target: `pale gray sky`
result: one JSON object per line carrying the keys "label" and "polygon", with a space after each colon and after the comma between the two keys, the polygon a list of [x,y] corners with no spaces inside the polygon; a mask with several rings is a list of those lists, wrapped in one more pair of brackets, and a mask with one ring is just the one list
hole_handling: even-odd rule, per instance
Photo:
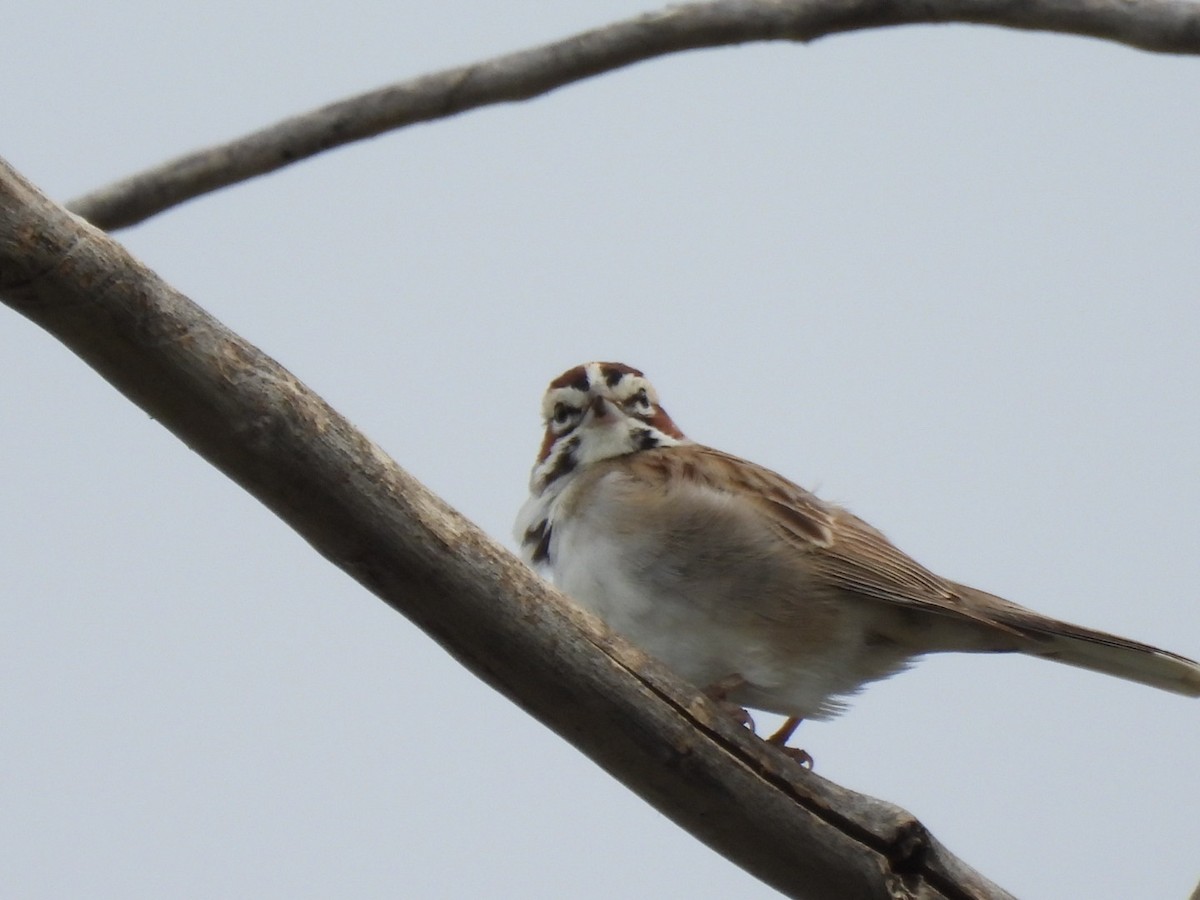
{"label": "pale gray sky", "polygon": [[[769,465],[857,511],[933,569],[1047,612],[1200,656],[1199,417],[1200,63],[1079,39],[966,27],[921,27],[692,54],[651,62],[520,105],[497,107],[382,137],[191,203],[119,236],[142,259],[325,396],[428,485],[506,543],[538,439],[537,404],[545,383],[570,364],[603,357],[643,367],[690,436]],[[0,879],[5,897],[770,897],[774,893],[692,839],[473,676],[25,320],[2,312],[0,702]],[[864,694],[846,717],[799,732],[823,776],[908,807],[956,853],[1022,898],[1185,897],[1200,877],[1200,707],[1196,702],[1038,660],[958,656],[935,659]],[[0,153],[52,195],[64,200],[163,159],[388,81],[531,45],[656,5],[517,2],[158,4],[22,3],[6,14]]]}

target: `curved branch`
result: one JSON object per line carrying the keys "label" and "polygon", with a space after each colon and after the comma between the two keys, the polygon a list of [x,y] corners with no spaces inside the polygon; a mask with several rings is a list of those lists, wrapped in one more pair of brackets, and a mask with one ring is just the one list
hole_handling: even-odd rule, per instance
{"label": "curved branch", "polygon": [[507,552],[419,484],[294,376],[179,294],[103,233],[55,205],[0,160],[0,298],[59,339],[154,418],[269,507],[318,551],[423,629],[487,684],[512,699],[690,832],[733,861],[789,896],[813,898],[996,898],[1009,896],[947,853],[911,815],[891,805],[847,791],[814,775],[716,710],[707,701],[556,593]]}
{"label": "curved branch", "polygon": [[318,153],[416,123],[443,118],[485,105],[529,99],[579,80],[669,53],[756,41],[808,41],[840,32],[904,24],[961,22],[1091,36],[1157,52],[1200,54],[1200,4],[1183,0],[923,0],[721,0],[667,8],[523,51],[397,83],[290,118],[230,142],[191,153],[74,200],[68,207],[107,231],[132,225],[197,196],[276,170]]}

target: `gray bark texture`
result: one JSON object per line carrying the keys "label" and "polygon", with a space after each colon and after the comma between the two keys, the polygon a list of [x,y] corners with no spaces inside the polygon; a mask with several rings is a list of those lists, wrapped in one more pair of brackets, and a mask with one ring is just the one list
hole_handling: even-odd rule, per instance
{"label": "gray bark texture", "polygon": [[1159,53],[1200,54],[1200,4],[1186,0],[830,0],[719,0],[673,6],[526,50],[392,84],[273,124],[232,141],[196,151],[74,200],[67,206],[99,227],[110,231],[137,223],[192,198],[270,172],[331,149],[420,122],[433,121],[486,105],[529,99],[579,80],[652,58],[677,52],[760,41],[807,42],[839,33],[906,24],[968,23],[1096,37]]}
{"label": "gray bark texture", "polygon": [[160,279],[104,233],[49,200],[0,161],[0,298],[54,336],[182,441],[265,504],[323,555],[424,630],[468,669],[581,750],[616,778],[721,854],[788,896],[808,898],[997,898],[1010,896],[949,854],[912,815],[887,803],[846,790],[813,774],[730,720],[702,696],[619,639],[527,570],[520,562],[420,484],[299,380]]}
{"label": "gray bark texture", "polygon": [[180,439],[265,504],[323,555],[424,630],[467,668],[582,751],[615,777],[709,846],[788,896],[810,898],[998,898],[1010,896],[953,857],[910,814],[890,804],[846,790],[811,773],[731,721],[711,703],[579,610],[408,474],[289,372],[178,293],[97,228],[114,229],[134,224],[180,203],[357,140],[486,105],[528,99],[581,79],[669,53],[755,41],[807,41],[847,31],[903,24],[961,22],[1092,36],[1155,52],[1200,54],[1200,4],[1178,0],[721,0],[675,6],[523,51],[405,81],[290,118],[230,142],[189,154],[74,200],[68,213],[0,161],[0,298],[50,333]]}

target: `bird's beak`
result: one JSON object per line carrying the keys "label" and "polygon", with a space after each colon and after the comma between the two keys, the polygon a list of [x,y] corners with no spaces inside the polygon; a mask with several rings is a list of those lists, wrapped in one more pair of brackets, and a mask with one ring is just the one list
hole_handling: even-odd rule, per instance
{"label": "bird's beak", "polygon": [[594,420],[599,421],[603,421],[611,415],[611,402],[602,396],[596,396],[591,403],[590,409]]}

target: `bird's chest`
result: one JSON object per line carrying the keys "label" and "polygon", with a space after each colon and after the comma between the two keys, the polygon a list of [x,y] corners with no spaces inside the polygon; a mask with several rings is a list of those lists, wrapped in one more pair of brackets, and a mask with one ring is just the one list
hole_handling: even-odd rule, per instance
{"label": "bird's chest", "polygon": [[675,502],[672,497],[630,498],[617,483],[592,485],[586,494],[566,497],[552,521],[548,560],[556,585],[615,630],[696,683],[710,684],[740,667],[736,662],[761,651],[762,639],[747,601],[754,591],[754,582],[771,574],[771,565],[747,567],[750,537],[738,532],[737,523],[722,509]]}
{"label": "bird's chest", "polygon": [[640,643],[650,634],[672,626],[680,615],[689,615],[680,595],[683,587],[680,577],[670,571],[669,555],[660,535],[652,532],[623,530],[615,527],[612,519],[595,507],[554,522],[549,552],[554,582],[567,594],[603,619],[611,627]]}

